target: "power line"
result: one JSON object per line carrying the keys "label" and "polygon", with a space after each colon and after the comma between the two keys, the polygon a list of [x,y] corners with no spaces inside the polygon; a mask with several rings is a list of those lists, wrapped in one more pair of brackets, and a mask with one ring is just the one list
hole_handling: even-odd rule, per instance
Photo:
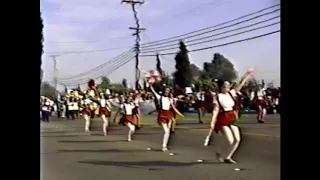
{"label": "power line", "polygon": [[80,76],[85,76],[92,73],[97,71],[103,68],[108,67],[111,63],[116,62],[120,60],[124,60],[123,59],[131,56],[132,58],[133,54],[133,50],[125,52],[110,60],[94,68],[92,68],[92,69],[82,73],[75,75],[67,77],[59,78],[58,77],[59,81],[61,81],[77,78],[82,77]]}
{"label": "power line", "polygon": [[[236,36],[250,32],[259,30],[263,29],[280,24],[280,20],[279,22],[277,22],[262,26],[255,28],[250,29],[245,31],[243,31],[229,35],[213,39],[205,40],[206,41],[197,42],[192,44],[188,44],[189,47],[192,46],[203,44],[219,40],[226,39],[231,37]],[[168,48],[160,49],[148,51],[144,51],[141,53],[156,53],[156,52],[172,50],[177,48],[179,47],[170,47]],[[213,36],[209,36],[210,39],[210,37],[214,37],[214,34]],[[204,38],[204,39],[208,39],[209,38]]]}
{"label": "power line", "polygon": [[96,80],[104,76],[108,76],[109,75],[120,68],[121,67],[130,62],[133,58],[134,57],[132,57],[120,63],[116,63],[118,64],[109,69],[110,70],[106,72],[108,73],[100,73],[98,76],[83,78],[79,80],[70,82],[64,82],[60,83],[59,81],[60,84],[66,86],[70,86],[79,85],[87,83],[90,79],[92,79]]}
{"label": "power line", "polygon": [[[188,51],[191,52],[202,51],[204,50],[211,49],[215,48],[229,45],[238,43],[247,41],[256,39],[271,35],[277,33],[278,33],[282,30],[278,30],[276,31],[275,31],[252,37],[239,40],[226,43],[218,45],[212,46],[201,48],[190,50]],[[158,54],[163,56],[166,55],[173,55],[177,53],[178,52],[169,52],[171,53],[166,53]],[[141,57],[156,56],[156,54],[151,55],[151,54],[147,55],[141,55]]]}
{"label": "power line", "polygon": [[[182,38],[185,39],[193,38],[195,37],[206,34],[220,30],[225,29],[241,24],[257,19],[263,17],[277,12],[281,10],[280,9],[276,9],[276,10],[259,15],[253,17],[249,19],[244,20],[230,25],[225,26],[215,29],[203,32],[189,36]],[[174,40],[171,40],[163,42],[151,44],[149,44],[147,48],[149,48],[155,46],[166,44],[171,44],[175,43],[176,45],[177,39],[172,39]],[[255,23],[251,25],[252,26],[256,25]],[[265,22],[267,21],[263,21],[261,22]],[[249,28],[250,26],[250,25],[248,26]],[[279,17],[281,16],[276,16]],[[260,24],[259,22],[258,24]]]}
{"label": "power line", "polygon": [[[107,72],[111,71],[112,70],[116,67],[129,61],[133,59],[135,57],[133,56],[129,57],[125,58],[127,59],[120,60],[116,62],[114,62],[111,66],[106,69],[102,70],[104,71],[100,71],[94,72],[94,73],[84,77],[70,80],[66,81],[58,81],[61,83],[71,83],[80,82],[84,82],[84,83],[88,81],[86,80],[93,79],[97,79],[103,75]],[[83,84],[81,83],[76,83],[79,84]]]}
{"label": "power line", "polygon": [[[233,22],[240,20],[253,15],[257,14],[276,7],[280,6],[280,4],[276,4],[276,5],[271,6],[249,14],[230,20],[226,22],[222,23],[212,26],[198,30],[187,33],[181,35],[175,36],[172,37],[159,40],[148,42],[140,45],[141,49],[144,49],[144,47],[148,47],[155,46],[155,44],[160,43],[160,45],[166,41],[170,41],[173,42],[177,41],[185,36],[191,35],[192,34],[197,33],[210,29],[214,28]],[[125,49],[132,48],[132,46],[123,46],[125,47],[110,48],[98,49],[94,50],[78,51],[57,52],[46,52],[44,53],[66,54],[70,54],[87,53],[100,52],[114,50]],[[276,10],[274,11],[279,11],[280,9]],[[198,35],[200,34],[196,35],[194,36],[200,36]],[[186,37],[189,38],[191,37]],[[175,39],[177,40],[172,40]]]}
{"label": "power line", "polygon": [[141,46],[145,46],[156,43],[170,40],[175,39],[180,39],[184,36],[185,36],[200,32],[217,27],[233,22],[237,21],[250,16],[260,13],[273,8],[276,7],[280,6],[280,4],[276,4],[276,5],[271,6],[249,14],[233,19],[213,26],[208,27],[198,30],[187,33],[181,35],[175,36],[168,38],[163,39],[150,42],[142,44],[141,45]]}
{"label": "power line", "polygon": [[[220,1],[216,0],[212,0],[212,1],[204,3],[199,6],[195,7],[185,11],[176,13],[170,16],[166,16],[166,20],[165,18],[164,20],[166,23],[168,18],[173,19],[179,18],[180,21],[185,18],[187,17],[185,15],[186,13],[191,14],[204,7],[208,7],[215,6],[209,9],[211,10],[216,9],[216,8],[224,5],[229,3],[235,0],[228,0],[224,1],[222,0]],[[150,25],[156,23],[158,26],[158,24],[162,24],[162,22],[161,20],[159,21],[156,20],[145,24]],[[219,2],[223,2],[222,3],[218,4]],[[174,9],[173,10],[174,12]]]}

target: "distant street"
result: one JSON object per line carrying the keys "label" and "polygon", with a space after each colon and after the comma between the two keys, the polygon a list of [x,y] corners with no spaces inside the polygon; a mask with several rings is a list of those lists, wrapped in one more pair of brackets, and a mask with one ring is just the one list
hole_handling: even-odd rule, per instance
{"label": "distant street", "polygon": [[[92,130],[91,135],[84,132],[84,119],[78,119],[74,120],[56,119],[49,123],[45,123],[41,122],[41,175],[43,180],[164,180],[280,180],[280,115],[268,115],[265,124],[258,124],[255,120],[255,115],[249,115],[239,122],[241,128],[243,133],[243,141],[234,159],[240,163],[233,165],[219,163],[215,158],[214,153],[214,145],[204,148],[203,143],[208,131],[208,123],[201,124],[197,124],[197,120],[195,115],[190,115],[185,119],[180,121],[177,127],[176,134],[173,134],[169,146],[169,152],[160,152],[163,133],[161,128],[156,123],[156,116],[147,116],[143,117],[143,121],[144,127],[137,132],[132,142],[127,142],[127,127],[116,125],[113,124],[107,137],[102,136],[102,120],[98,118],[92,121]],[[204,119],[209,120],[209,115]],[[201,159],[204,162],[196,162]],[[174,155],[169,155],[169,153],[174,153]],[[239,172],[235,168],[241,169]]]}

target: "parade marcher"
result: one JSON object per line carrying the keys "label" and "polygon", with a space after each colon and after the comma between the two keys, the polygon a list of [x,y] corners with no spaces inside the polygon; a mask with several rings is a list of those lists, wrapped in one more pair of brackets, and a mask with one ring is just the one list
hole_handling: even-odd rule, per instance
{"label": "parade marcher", "polygon": [[107,136],[107,132],[109,124],[109,118],[111,115],[111,105],[109,101],[102,92],[101,94],[100,92],[100,98],[98,100],[100,108],[99,109],[99,116],[102,118],[103,122],[103,130],[104,136]]}
{"label": "parade marcher", "polygon": [[205,141],[205,145],[208,145],[212,132],[214,131],[217,133],[222,132],[225,136],[228,141],[230,148],[223,157],[222,157],[220,146],[222,145],[218,142],[217,147],[216,155],[218,160],[222,162],[229,163],[237,163],[231,158],[237,149],[240,143],[241,138],[240,137],[240,131],[238,127],[233,123],[238,119],[238,115],[236,111],[236,104],[237,92],[239,92],[249,77],[253,73],[254,69],[249,69],[240,82],[234,89],[230,89],[230,83],[227,81],[219,81],[218,84],[219,88],[219,92],[214,99],[213,104],[214,102],[214,108],[212,113],[211,128],[207,137]]}
{"label": "parade marcher", "polygon": [[47,122],[49,122],[51,109],[50,102],[50,100],[48,98],[44,97],[42,97],[41,100],[41,109],[42,121]]}
{"label": "parade marcher", "polygon": [[79,105],[77,100],[75,99],[77,98],[71,97],[67,100],[68,112],[68,120],[71,115],[71,119],[74,120],[76,115],[79,110]]}
{"label": "parade marcher", "polygon": [[204,117],[206,109],[205,102],[205,92],[203,91],[198,91],[195,95],[196,99],[195,100],[195,108],[197,111],[198,115],[198,119],[199,123],[203,124],[202,117]]}
{"label": "parade marcher", "polygon": [[266,93],[262,87],[260,86],[258,86],[258,91],[254,92],[252,92],[251,96],[251,100],[253,100],[253,103],[255,108],[257,112],[257,119],[258,123],[264,123],[264,118],[266,114],[267,102]]}
{"label": "parade marcher", "polygon": [[119,123],[121,124],[125,124],[129,129],[128,136],[128,140],[129,142],[132,141],[132,137],[135,132],[136,124],[135,125],[136,121],[134,114],[134,110],[136,107],[136,106],[133,102],[134,100],[129,96],[121,105],[120,103],[120,107],[122,111],[122,116]]}
{"label": "parade marcher", "polygon": [[170,95],[171,91],[170,88],[166,87],[163,92],[162,95],[159,95],[154,89],[152,85],[150,85],[150,88],[152,92],[153,92],[157,99],[158,100],[160,109],[159,109],[157,121],[162,127],[164,131],[163,141],[162,146],[162,151],[166,151],[168,150],[167,146],[170,136],[170,130],[172,125],[172,121],[173,115],[171,108],[172,109],[177,113],[181,114],[176,108],[174,104],[173,105],[173,100]]}
{"label": "parade marcher", "polygon": [[81,113],[83,116],[85,120],[85,132],[90,132],[91,115],[92,111],[91,112],[90,106],[93,102],[92,101],[86,93],[84,96],[84,98],[81,102],[82,109]]}

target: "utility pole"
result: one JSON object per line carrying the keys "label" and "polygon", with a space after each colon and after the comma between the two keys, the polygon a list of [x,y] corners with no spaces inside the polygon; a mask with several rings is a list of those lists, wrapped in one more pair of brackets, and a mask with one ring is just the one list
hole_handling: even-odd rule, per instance
{"label": "utility pole", "polygon": [[140,5],[144,4],[145,1],[133,0],[122,0],[122,3],[126,3],[132,6],[132,9],[134,17],[136,23],[136,27],[129,27],[130,30],[134,30],[133,36],[137,37],[136,38],[135,47],[136,56],[135,54],[135,89],[137,89],[141,86],[139,84],[140,76],[139,63],[140,45],[141,37],[140,39],[140,34],[141,32],[146,30],[145,28],[141,28],[138,16],[138,12],[136,10],[136,5]]}
{"label": "utility pole", "polygon": [[48,57],[52,57],[53,58],[53,62],[54,76],[54,87],[56,91],[56,97],[58,94],[57,88],[58,80],[58,75],[57,62],[56,57],[60,56],[58,55],[52,55]]}

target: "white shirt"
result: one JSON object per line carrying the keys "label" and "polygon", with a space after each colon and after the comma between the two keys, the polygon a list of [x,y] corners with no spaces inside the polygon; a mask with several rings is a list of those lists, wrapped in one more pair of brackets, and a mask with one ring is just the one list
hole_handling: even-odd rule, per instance
{"label": "white shirt", "polygon": [[76,102],[70,102],[68,107],[70,111],[71,110],[79,110],[78,103]]}
{"label": "white shirt", "polygon": [[231,91],[230,89],[230,94],[234,97],[233,98],[229,95],[229,93],[223,94],[225,93],[220,93],[214,98],[213,102],[214,104],[219,106],[219,104],[217,98],[218,97],[220,104],[224,110],[225,111],[229,111],[233,110],[233,108],[235,104],[234,100],[232,99],[235,98],[236,98],[237,95],[235,90],[233,88]]}
{"label": "white shirt", "polygon": [[196,93],[196,96],[198,100],[203,101],[205,100],[205,95],[204,97],[205,93],[203,91],[201,92]]}
{"label": "white shirt", "polygon": [[120,105],[120,108],[123,109],[126,115],[132,115],[133,114],[133,110],[135,107],[135,105],[133,104],[124,103]]}
{"label": "white shirt", "polygon": [[80,102],[84,105],[89,105],[93,102],[89,99],[85,99]]}
{"label": "white shirt", "polygon": [[160,96],[159,94],[155,94],[156,97],[160,105],[162,105],[161,109],[164,110],[170,110],[171,105],[173,105],[173,99],[168,97]]}
{"label": "white shirt", "polygon": [[103,107],[107,107],[105,106],[111,107],[111,105],[109,101],[105,99],[100,99],[100,106]]}

